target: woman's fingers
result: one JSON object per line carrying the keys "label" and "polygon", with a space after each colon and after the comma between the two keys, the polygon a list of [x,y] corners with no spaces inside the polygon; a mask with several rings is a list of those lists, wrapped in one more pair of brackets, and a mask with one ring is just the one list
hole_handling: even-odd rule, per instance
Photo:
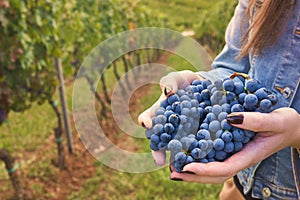
{"label": "woman's fingers", "polygon": [[240,112],[236,113],[232,113],[227,116],[227,121],[232,124],[232,125],[243,129],[250,130],[256,132],[263,132],[267,131],[271,132],[272,130],[277,129],[278,124],[274,123],[274,120],[273,115],[264,113],[252,112]]}
{"label": "woman's fingers", "polygon": [[197,79],[201,79],[202,78],[195,73],[191,71],[187,70],[182,70],[184,71],[176,72],[172,72],[165,76],[160,80],[160,85],[163,92],[166,96],[168,96],[177,92],[178,89],[184,88],[188,85],[192,83],[192,81]]}
{"label": "woman's fingers", "polygon": [[194,182],[208,184],[220,184],[225,182],[226,180],[230,178],[231,177],[217,177],[205,176],[200,176],[193,174],[189,172],[190,173],[184,173],[172,172],[170,176],[170,179],[173,180],[181,180],[187,182]]}
{"label": "woman's fingers", "polygon": [[164,151],[152,151],[152,157],[153,157],[156,164],[156,165],[161,166],[163,166],[165,164],[166,160],[166,152]]}
{"label": "woman's fingers", "polygon": [[162,93],[159,99],[149,108],[139,115],[138,120],[139,124],[143,126],[148,129],[152,127],[152,118],[155,114],[155,112],[159,107],[161,102],[165,100],[168,96],[177,92],[178,88],[184,88],[194,80],[197,79],[201,79],[201,77],[197,75],[197,74],[193,72],[188,70],[183,70],[185,71],[176,72],[172,72],[162,78],[161,77],[160,84],[162,91]]}
{"label": "woman's fingers", "polygon": [[150,129],[152,126],[152,117],[154,116],[157,109],[158,108],[160,107],[160,103],[167,98],[166,97],[163,93],[158,100],[149,108],[140,114],[138,118],[138,121],[140,125],[148,129]]}
{"label": "woman's fingers", "polygon": [[[244,112],[232,113],[227,116],[227,120],[233,125],[240,128],[248,130],[251,130],[255,132],[261,132],[280,133],[284,131],[287,131],[289,127],[295,127],[300,123],[300,119],[298,114],[294,109],[288,108],[280,108],[270,113],[248,112]],[[289,126],[286,126],[288,122]]]}

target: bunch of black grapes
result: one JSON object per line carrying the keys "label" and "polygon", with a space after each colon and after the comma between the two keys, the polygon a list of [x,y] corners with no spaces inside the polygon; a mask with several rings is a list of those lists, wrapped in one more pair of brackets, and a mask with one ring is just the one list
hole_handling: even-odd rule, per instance
{"label": "bunch of black grapes", "polygon": [[161,103],[160,107],[156,110],[155,115],[152,119],[152,128],[146,131],[146,136],[150,141],[150,148],[155,151],[160,150],[166,150],[170,151],[172,160],[171,161],[176,171],[180,172],[185,165],[194,162],[200,162],[204,163],[216,161],[222,161],[239,151],[254,137],[255,133],[251,131],[241,129],[231,126],[226,119],[227,115],[233,112],[270,112],[272,108],[277,102],[277,96],[261,85],[259,81],[249,78],[245,75],[236,73],[231,77],[226,78],[222,80],[218,80],[213,83],[208,80],[195,80],[184,89],[179,89],[176,94],[173,94]]}

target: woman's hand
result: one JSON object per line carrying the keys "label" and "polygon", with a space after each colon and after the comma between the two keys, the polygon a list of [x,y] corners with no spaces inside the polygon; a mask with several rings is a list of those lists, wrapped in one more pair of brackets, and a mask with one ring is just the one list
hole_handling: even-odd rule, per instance
{"label": "woman's hand", "polygon": [[186,165],[183,169],[184,173],[178,173],[174,171],[171,174],[170,178],[176,180],[181,180],[190,182],[211,183],[222,183],[242,170],[255,164],[258,163],[274,153],[288,146],[299,148],[300,146],[300,116],[293,108],[281,108],[267,114],[255,112],[245,112],[229,114],[227,120],[233,125],[237,127],[257,132],[252,141],[245,145],[243,149],[226,160],[222,162],[200,163],[193,163]]}
{"label": "woman's hand", "polygon": [[[149,108],[139,115],[138,120],[139,124],[143,126],[149,130],[152,126],[152,118],[155,114],[156,109],[160,106],[160,103],[172,94],[176,93],[178,89],[182,89],[186,87],[187,85],[191,84],[193,80],[199,79],[203,79],[195,73],[191,71],[187,70],[183,70],[185,71],[173,72],[172,72],[167,75],[160,80],[160,86],[163,92],[159,99]],[[152,154],[155,161],[157,165],[164,165],[166,156],[165,151],[153,151]]]}

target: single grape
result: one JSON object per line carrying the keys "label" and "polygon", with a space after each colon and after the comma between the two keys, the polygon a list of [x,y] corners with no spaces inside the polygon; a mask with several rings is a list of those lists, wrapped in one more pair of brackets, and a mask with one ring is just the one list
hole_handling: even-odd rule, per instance
{"label": "single grape", "polygon": [[167,121],[166,115],[165,117],[162,113],[161,115],[156,116],[154,121],[156,125],[157,124],[161,124],[164,125]]}
{"label": "single grape", "polygon": [[227,142],[225,143],[224,152],[229,153],[230,153],[234,151],[234,143],[232,142]]}
{"label": "single grape", "polygon": [[179,89],[177,92],[177,95],[180,97],[184,95],[185,95],[185,91],[183,89]]}
{"label": "single grape", "polygon": [[209,129],[207,129],[213,133],[216,133],[219,129],[220,131],[221,126],[220,122],[218,120],[214,120],[210,122],[209,125]]}
{"label": "single grape", "polygon": [[219,161],[222,161],[226,159],[227,155],[228,154],[224,151],[220,150],[216,150],[215,155],[215,159]]}
{"label": "single grape", "polygon": [[150,139],[151,135],[153,135],[154,134],[153,129],[147,129],[146,132],[146,138],[149,139]]}
{"label": "single grape", "polygon": [[150,139],[153,144],[158,144],[160,141],[160,137],[158,135],[154,134],[152,135],[151,135]]}
{"label": "single grape", "polygon": [[156,134],[162,133],[164,130],[164,126],[161,124],[155,124],[153,128],[153,133]]}
{"label": "single grape", "polygon": [[209,122],[216,120],[217,118],[215,114],[211,112],[207,114],[206,117],[207,123],[211,123]]}
{"label": "single grape", "polygon": [[245,103],[244,102],[245,96],[248,94],[246,93],[240,93],[238,96],[238,102],[241,104]]}
{"label": "single grape", "polygon": [[182,111],[182,107],[180,103],[180,102],[177,101],[173,103],[172,106],[172,110],[176,113],[180,113],[181,109]]}
{"label": "single grape", "polygon": [[194,93],[194,97],[198,102],[199,103],[203,101],[201,94],[197,92],[198,93]]}
{"label": "single grape", "polygon": [[191,115],[191,110],[187,108],[182,108],[181,113],[182,115],[189,116]]}
{"label": "single grape", "polygon": [[206,151],[208,148],[209,147],[208,144],[207,140],[201,139],[203,140],[199,140],[198,144],[199,148],[203,151]]}
{"label": "single grape", "polygon": [[268,97],[269,93],[267,89],[265,88],[260,88],[256,90],[255,94],[257,97],[259,101],[264,99]]}
{"label": "single grape", "polygon": [[180,141],[175,139],[172,139],[168,144],[168,148],[172,155],[174,155],[182,150],[182,145]]}
{"label": "single grape", "polygon": [[206,156],[206,152],[201,150],[200,148],[194,148],[193,150],[192,148],[191,155],[194,159],[200,159],[205,157]]}
{"label": "single grape", "polygon": [[163,141],[159,142],[157,146],[159,150],[166,150],[167,148],[168,142],[161,142]]}
{"label": "single grape", "polygon": [[244,99],[245,106],[246,104],[248,107],[252,107],[257,105],[258,101],[258,99],[256,95],[254,94],[247,94]]}
{"label": "single grape", "polygon": [[274,94],[269,94],[267,98],[272,102],[272,105],[275,105],[277,103],[278,99],[278,97]]}
{"label": "single grape", "polygon": [[228,131],[224,131],[222,135],[221,134],[221,139],[225,142],[227,143],[232,141],[233,137],[232,133]]}
{"label": "single grape", "polygon": [[236,128],[232,131],[233,139],[233,140],[239,142],[243,141],[243,140],[245,136],[244,134],[245,134],[243,130],[238,128]]}
{"label": "single grape", "polygon": [[244,92],[244,84],[241,82],[236,82],[234,83],[235,87],[235,88],[233,92],[237,95],[238,95]]}
{"label": "single grape", "polygon": [[163,142],[169,142],[172,138],[172,136],[170,134],[166,133],[162,133],[160,136],[160,140]]}
{"label": "single grape", "polygon": [[169,119],[169,116],[175,113],[171,110],[167,110],[164,112],[164,116],[168,119]]}
{"label": "single grape", "polygon": [[180,163],[180,164],[184,164],[186,162],[187,156],[184,152],[178,152],[175,156],[174,161]]}
{"label": "single grape", "polygon": [[218,130],[215,134],[215,137],[213,138],[221,138],[221,134],[222,135],[224,131],[222,129]]}
{"label": "single grape", "polygon": [[179,96],[177,94],[173,94],[167,98],[168,104],[171,105],[175,102],[178,102],[179,100]]}
{"label": "single grape", "polygon": [[177,162],[173,162],[173,165],[176,172],[181,172],[184,165],[185,164],[182,164]]}
{"label": "single grape", "polygon": [[214,158],[215,156],[215,150],[213,149],[210,151],[209,152],[207,155],[207,158]]}
{"label": "single grape", "polygon": [[203,139],[207,140],[211,139],[210,136],[210,135],[209,131],[205,129],[202,129],[198,131],[196,135],[197,140],[199,140]]}
{"label": "single grape", "polygon": [[199,80],[197,79],[193,81],[192,84],[192,85],[196,86],[202,84],[202,80]]}
{"label": "single grape", "polygon": [[228,91],[233,92],[235,88],[235,84],[234,84],[233,80],[229,79],[230,80],[226,80],[223,82],[223,86],[224,90]]}
{"label": "single grape", "polygon": [[199,129],[204,129],[208,130],[209,126],[208,123],[203,123],[201,124]]}
{"label": "single grape", "polygon": [[229,123],[228,122],[225,118],[224,120],[222,120],[221,124],[221,128],[224,130],[231,130],[232,129],[232,125]]}
{"label": "single grape", "polygon": [[229,92],[229,90],[226,94],[226,97],[227,101],[231,102],[232,101],[236,98],[236,94],[233,92]]}
{"label": "single grape", "polygon": [[243,143],[242,142],[234,141],[234,152],[236,152],[240,151],[243,147]]}
{"label": "single grape", "polygon": [[246,88],[250,93],[254,93],[256,90],[260,88],[260,82],[258,80],[254,79],[251,79],[247,81],[246,84]]}
{"label": "single grape", "polygon": [[225,144],[223,140],[219,138],[218,138],[213,141],[214,145],[214,149],[218,151],[218,150],[222,150],[223,149]]}
{"label": "single grape", "polygon": [[189,157],[188,155],[186,160],[185,165],[191,163],[195,161],[192,156],[189,155]]}
{"label": "single grape", "polygon": [[242,105],[238,104],[234,104],[231,108],[231,112],[243,112],[244,111],[244,107]]}
{"label": "single grape", "polygon": [[272,102],[268,99],[263,99],[260,103],[260,108],[262,111],[266,113],[270,111],[272,106]]}
{"label": "single grape", "polygon": [[180,101],[184,101],[185,100],[190,101],[192,99],[187,95],[185,94],[180,97]]}
{"label": "single grape", "polygon": [[160,108],[165,108],[169,105],[167,100],[165,100],[160,103]]}
{"label": "single grape", "polygon": [[216,116],[218,116],[222,111],[222,107],[219,105],[216,105],[212,106],[212,113]]}
{"label": "single grape", "polygon": [[166,123],[164,126],[164,131],[167,133],[173,133],[175,130],[175,128],[173,124],[171,123]]}
{"label": "single grape", "polygon": [[155,114],[156,116],[163,115],[164,115],[166,109],[164,107],[160,107],[156,110]]}
{"label": "single grape", "polygon": [[209,162],[206,158],[202,158],[198,161],[201,163],[208,163]]}
{"label": "single grape", "polygon": [[187,141],[186,145],[188,149],[188,151],[192,151],[193,149],[198,147],[198,140],[197,140],[194,138],[189,138]]}
{"label": "single grape", "polygon": [[210,98],[210,91],[208,89],[204,89],[203,91],[202,89],[201,95],[203,100],[209,100]]}
{"label": "single grape", "polygon": [[151,140],[150,142],[150,148],[154,151],[158,151],[159,149],[157,144],[154,144]]}
{"label": "single grape", "polygon": [[255,134],[255,132],[248,130],[244,130],[245,136],[251,138],[253,138]]}
{"label": "single grape", "polygon": [[225,112],[222,111],[218,116],[218,120],[221,121],[225,119],[226,119],[226,118],[228,114],[229,113]]}
{"label": "single grape", "polygon": [[226,103],[222,104],[222,111],[228,113],[230,113],[231,108],[230,104]]}
{"label": "single grape", "polygon": [[180,101],[182,102],[180,103],[182,107],[182,108],[186,108],[190,109],[192,106],[191,101],[186,100],[182,100],[184,101]]}
{"label": "single grape", "polygon": [[178,126],[179,122],[180,124],[180,119],[178,115],[177,114],[173,114],[169,116],[168,121],[174,125],[174,126]]}

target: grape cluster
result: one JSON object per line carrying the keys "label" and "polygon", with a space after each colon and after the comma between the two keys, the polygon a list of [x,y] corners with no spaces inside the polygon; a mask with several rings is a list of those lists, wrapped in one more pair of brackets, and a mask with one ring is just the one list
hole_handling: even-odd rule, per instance
{"label": "grape cluster", "polygon": [[204,163],[216,161],[223,161],[233,154],[241,150],[245,144],[249,142],[254,136],[254,132],[233,127],[226,119],[228,114],[235,112],[270,112],[272,108],[277,102],[277,96],[260,84],[260,82],[254,79],[249,79],[246,75],[240,74],[236,77],[234,76],[212,82],[208,80],[195,80],[184,89],[178,90],[176,94],[169,96],[165,101],[161,102],[160,107],[156,110],[155,115],[152,119],[152,128],[146,130],[146,136],[150,141],[150,148],[155,151],[160,150],[170,150],[173,165],[176,171],[181,172],[183,166],[192,162],[200,162]]}

